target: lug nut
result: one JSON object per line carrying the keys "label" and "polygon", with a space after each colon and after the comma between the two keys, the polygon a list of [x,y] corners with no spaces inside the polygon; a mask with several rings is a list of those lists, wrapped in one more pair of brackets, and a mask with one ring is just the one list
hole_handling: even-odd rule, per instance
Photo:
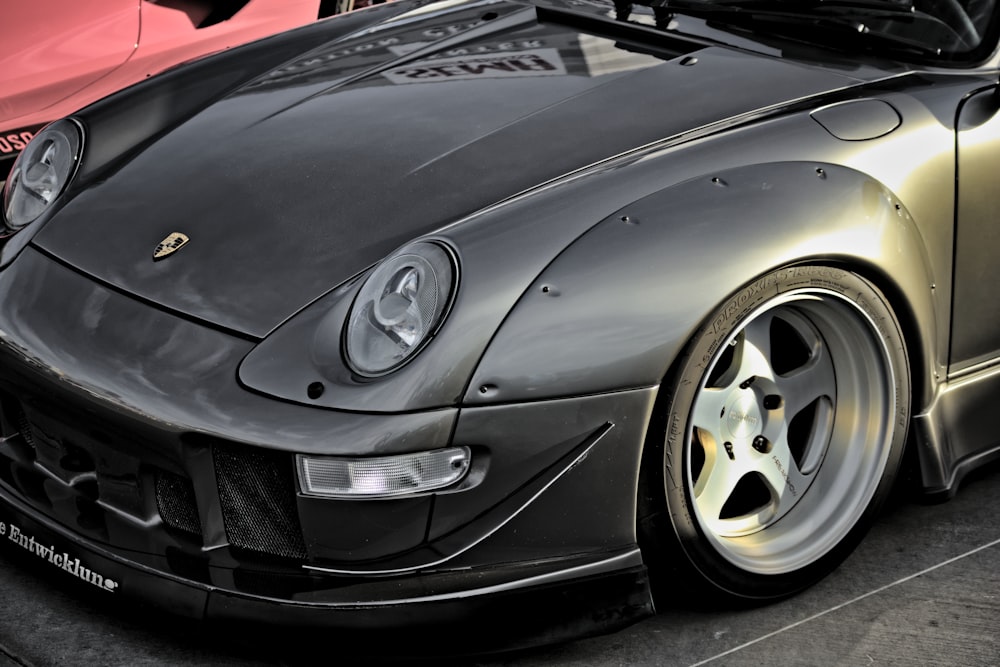
{"label": "lug nut", "polygon": [[773,394],[769,394],[763,398],[763,406],[766,410],[770,411],[775,410],[781,407],[783,401],[781,396]]}
{"label": "lug nut", "polygon": [[763,435],[758,435],[753,439],[752,443],[752,447],[757,451],[761,453],[766,453],[770,450],[771,446],[770,442]]}

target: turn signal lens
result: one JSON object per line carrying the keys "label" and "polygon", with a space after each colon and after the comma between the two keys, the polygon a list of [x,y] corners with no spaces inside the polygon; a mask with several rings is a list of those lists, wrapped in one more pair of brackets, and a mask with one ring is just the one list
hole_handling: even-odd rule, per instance
{"label": "turn signal lens", "polygon": [[425,492],[446,487],[462,479],[469,469],[471,456],[469,449],[464,446],[431,451],[380,457],[320,457],[297,455],[297,462],[300,490],[307,495],[335,498],[384,498]]}

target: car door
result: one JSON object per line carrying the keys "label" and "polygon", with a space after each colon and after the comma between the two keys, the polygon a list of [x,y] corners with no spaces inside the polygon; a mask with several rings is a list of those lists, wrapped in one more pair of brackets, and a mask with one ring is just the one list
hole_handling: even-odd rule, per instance
{"label": "car door", "polygon": [[958,180],[956,224],[953,317],[949,374],[966,373],[1000,358],[1000,272],[997,265],[1000,252],[1000,199],[997,195],[996,181],[1000,168],[1000,92],[995,87],[981,90],[968,98],[960,109],[958,120]]}

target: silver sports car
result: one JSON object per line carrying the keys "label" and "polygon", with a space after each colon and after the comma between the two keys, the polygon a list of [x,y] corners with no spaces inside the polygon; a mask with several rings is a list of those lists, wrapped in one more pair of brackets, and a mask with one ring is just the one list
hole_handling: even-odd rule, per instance
{"label": "silver sports car", "polygon": [[402,0],[300,28],[171,70],[55,122],[35,137],[13,167],[4,192],[0,285],[0,545],[48,564],[53,577],[197,618],[345,628],[423,628],[496,619],[532,642],[618,627],[652,612],[657,596],[753,602],[790,596],[830,572],[859,542],[907,463],[926,493],[947,498],[967,472],[1000,452],[992,421],[1000,389],[1000,290],[996,289],[1000,204],[1000,58],[994,0],[654,0],[651,4],[584,0]]}

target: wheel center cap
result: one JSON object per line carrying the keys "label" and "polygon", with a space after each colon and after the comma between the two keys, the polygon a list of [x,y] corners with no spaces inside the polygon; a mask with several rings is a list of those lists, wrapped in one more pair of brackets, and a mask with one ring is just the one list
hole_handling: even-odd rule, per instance
{"label": "wheel center cap", "polygon": [[753,393],[741,393],[740,397],[730,404],[727,414],[728,431],[736,438],[749,438],[757,432],[761,422],[760,411]]}

